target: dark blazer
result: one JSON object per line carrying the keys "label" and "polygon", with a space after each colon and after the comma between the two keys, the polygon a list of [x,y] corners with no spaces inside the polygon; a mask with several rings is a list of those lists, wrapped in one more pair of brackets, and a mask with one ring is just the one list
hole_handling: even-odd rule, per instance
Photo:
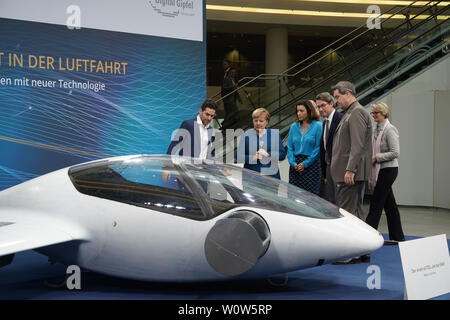
{"label": "dark blazer", "polygon": [[[201,149],[200,146],[200,129],[197,123],[197,118],[196,118],[183,121],[180,127],[177,131],[167,150],[167,154],[177,154],[177,153],[181,156],[199,157]],[[214,159],[214,152],[213,143],[214,139],[213,134],[213,129],[211,125],[208,129],[208,144],[207,159]]]}
{"label": "dark blazer", "polygon": [[[331,163],[332,155],[332,150],[334,134],[338,125],[341,120],[343,116],[344,115],[336,110],[335,111],[332,121],[330,124],[329,131],[329,137],[327,141],[326,147],[328,158],[328,163],[332,164]],[[324,120],[323,125],[323,129],[321,138],[320,143],[320,156],[322,173],[322,177],[326,177],[326,168],[325,149],[323,141],[323,139],[325,132],[326,126]]]}
{"label": "dark blazer", "polygon": [[230,89],[230,84],[227,78],[229,78],[228,75],[229,72],[231,68],[228,68],[225,72],[223,82],[221,88],[221,97],[223,97],[232,91],[233,91],[233,89],[232,84]]}
{"label": "dark blazer", "polygon": [[226,76],[228,77],[224,78],[221,90],[221,93],[222,97],[223,97],[228,94],[232,92],[234,89],[233,85],[233,81],[231,77],[230,76]]}
{"label": "dark blazer", "polygon": [[[223,81],[223,83],[221,93],[222,97],[229,94],[235,90],[233,79],[229,76],[227,76]],[[235,103],[238,101],[242,103],[241,98],[238,92],[237,91],[223,99],[228,101],[225,102]]]}

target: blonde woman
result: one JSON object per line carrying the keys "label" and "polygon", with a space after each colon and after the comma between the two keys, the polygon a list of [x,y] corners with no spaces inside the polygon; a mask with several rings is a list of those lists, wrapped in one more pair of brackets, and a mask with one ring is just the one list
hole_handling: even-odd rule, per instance
{"label": "blonde woman", "polygon": [[244,132],[240,140],[238,152],[238,161],[244,164],[244,168],[259,172],[264,175],[270,176],[274,178],[280,179],[278,161],[284,160],[286,156],[286,153],[278,130],[267,128],[270,118],[270,114],[265,108],[258,108],[252,112],[253,126],[255,127]]}
{"label": "blonde woman", "polygon": [[390,123],[388,119],[390,113],[389,108],[384,102],[375,103],[371,108],[371,114],[377,125],[374,131],[372,142],[373,153],[372,154],[372,177],[369,183],[369,188],[373,189],[369,212],[365,222],[377,230],[383,208],[386,214],[390,240],[396,241],[405,241],[401,223],[400,215],[393,192],[392,186],[398,174],[398,158],[400,153],[399,142],[399,136],[397,128]]}

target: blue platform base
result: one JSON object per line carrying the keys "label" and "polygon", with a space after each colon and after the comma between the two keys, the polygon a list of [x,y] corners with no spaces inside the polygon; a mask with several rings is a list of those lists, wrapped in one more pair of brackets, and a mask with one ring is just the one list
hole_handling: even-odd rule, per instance
{"label": "blue platform base", "polygon": [[[65,286],[61,288],[53,287],[65,281],[65,267],[60,264],[48,264],[48,258],[33,251],[29,251],[17,254],[12,264],[0,269],[0,299],[72,300],[76,299],[89,300],[129,299],[138,300],[144,299],[159,300],[343,300],[402,300],[404,293],[404,279],[398,246],[384,246],[372,254],[370,263],[363,263],[351,265],[327,265],[289,273],[285,275],[276,275],[269,279],[263,279],[209,283],[196,283],[182,284],[141,282],[125,280],[89,272],[82,273],[81,290],[68,290]],[[381,274],[381,284],[380,289],[369,289],[367,283],[372,274],[368,268],[373,265],[378,266]],[[450,300],[450,293],[434,298],[438,300]],[[407,236],[407,240],[414,239]]]}

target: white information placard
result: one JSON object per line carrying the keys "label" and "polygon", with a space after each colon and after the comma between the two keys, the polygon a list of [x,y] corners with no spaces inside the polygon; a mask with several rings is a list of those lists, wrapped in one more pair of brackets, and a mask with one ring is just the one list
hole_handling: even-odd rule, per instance
{"label": "white information placard", "polygon": [[432,298],[450,292],[450,259],[446,236],[447,235],[443,234],[399,243],[400,252],[405,282],[405,299],[412,300],[423,300]]}

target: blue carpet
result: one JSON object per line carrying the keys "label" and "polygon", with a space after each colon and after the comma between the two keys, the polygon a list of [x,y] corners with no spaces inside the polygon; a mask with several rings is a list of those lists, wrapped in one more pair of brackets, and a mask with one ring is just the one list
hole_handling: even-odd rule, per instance
{"label": "blue carpet", "polygon": [[[146,299],[159,300],[298,300],[403,300],[404,280],[398,246],[384,246],[372,254],[371,262],[351,265],[327,265],[294,272],[287,274],[287,282],[285,275],[276,275],[269,279],[244,280],[227,282],[178,284],[166,283],[154,283],[125,280],[106,276],[90,272],[82,273],[82,290],[59,289],[47,286],[62,283],[65,279],[65,267],[60,264],[49,264],[46,257],[33,251],[29,251],[17,254],[12,264],[0,269],[0,299],[28,299],[51,300],[131,299],[136,300]],[[381,275],[381,288],[369,290],[367,286],[367,280],[372,274],[367,272],[369,265],[376,265],[380,267]],[[450,300],[450,293],[434,298],[438,300]],[[418,237],[407,237],[408,241]]]}

